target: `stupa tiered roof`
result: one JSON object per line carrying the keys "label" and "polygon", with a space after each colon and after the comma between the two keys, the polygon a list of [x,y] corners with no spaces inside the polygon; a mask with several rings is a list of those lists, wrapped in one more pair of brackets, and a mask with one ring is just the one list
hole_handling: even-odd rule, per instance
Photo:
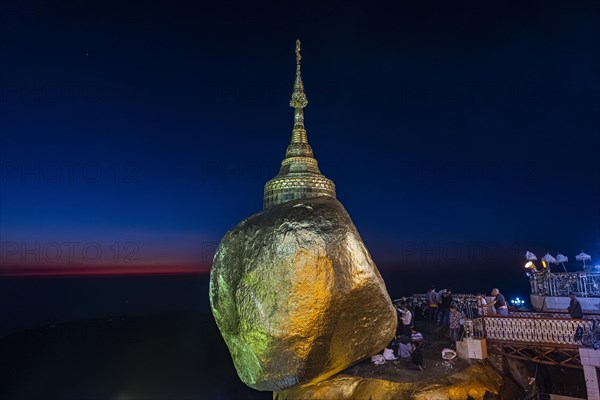
{"label": "stupa tiered roof", "polygon": [[300,57],[300,43],[299,39],[296,43],[296,77],[290,105],[294,110],[294,124],[291,141],[287,148],[286,154],[277,176],[266,183],[264,190],[264,208],[266,208],[293,200],[321,196],[336,197],[335,190],[335,184],[320,172],[317,161],[313,155],[312,149],[308,142],[306,130],[304,126],[304,115],[303,110],[308,103],[301,76]]}

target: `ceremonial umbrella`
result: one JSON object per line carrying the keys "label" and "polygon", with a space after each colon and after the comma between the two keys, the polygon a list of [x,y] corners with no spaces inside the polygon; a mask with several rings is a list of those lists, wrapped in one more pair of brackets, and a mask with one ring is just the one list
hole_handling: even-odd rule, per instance
{"label": "ceremonial umbrella", "polygon": [[543,261],[548,265],[551,263],[557,264],[557,260],[552,256],[548,253],[546,253],[546,255],[542,258],[542,262]]}
{"label": "ceremonial umbrella", "polygon": [[530,261],[536,261],[537,259],[537,257],[532,252],[528,251],[527,251],[525,255],[526,259]]}
{"label": "ceremonial umbrella", "polygon": [[561,264],[562,265],[565,272],[567,272],[566,268],[564,265],[565,262],[568,262],[568,257],[565,256],[560,253],[556,255],[556,262]]}
{"label": "ceremonial umbrella", "polygon": [[583,261],[584,265],[584,269],[586,266],[585,262],[591,260],[591,256],[587,254],[582,251],[582,252],[575,257],[577,261]]}

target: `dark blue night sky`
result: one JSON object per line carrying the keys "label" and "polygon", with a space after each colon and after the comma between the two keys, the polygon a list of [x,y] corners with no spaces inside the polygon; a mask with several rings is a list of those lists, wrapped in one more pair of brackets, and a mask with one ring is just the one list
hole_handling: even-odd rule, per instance
{"label": "dark blue night sky", "polygon": [[3,268],[68,266],[83,267],[129,265],[167,269],[186,266],[206,270],[221,236],[238,222],[261,209],[263,184],[276,174],[291,134],[293,111],[288,105],[294,78],[294,40],[302,39],[303,77],[309,102],[305,112],[309,139],[324,174],[336,183],[338,194],[382,270],[422,267],[443,268],[490,266],[520,271],[524,250],[567,254],[576,268],[574,255],[583,250],[600,262],[600,5],[596,2],[463,2],[459,5],[429,1],[406,2],[389,7],[376,2],[250,4],[245,2],[54,2],[29,1],[3,5],[0,14],[1,53],[0,72],[0,228]]}

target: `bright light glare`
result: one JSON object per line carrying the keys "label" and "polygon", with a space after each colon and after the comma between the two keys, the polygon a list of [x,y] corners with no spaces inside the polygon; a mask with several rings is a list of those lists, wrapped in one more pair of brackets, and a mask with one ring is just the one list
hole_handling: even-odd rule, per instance
{"label": "bright light glare", "polygon": [[525,303],[525,301],[520,299],[519,297],[515,297],[517,298],[510,300],[511,304],[517,307],[523,306]]}

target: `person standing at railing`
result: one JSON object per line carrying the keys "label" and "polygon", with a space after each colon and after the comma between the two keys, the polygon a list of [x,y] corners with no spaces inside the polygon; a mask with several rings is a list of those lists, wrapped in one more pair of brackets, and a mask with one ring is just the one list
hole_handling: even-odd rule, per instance
{"label": "person standing at railing", "polygon": [[450,312],[450,308],[453,302],[453,298],[452,295],[451,290],[446,290],[441,296],[439,302],[439,310],[441,317],[438,325],[446,326],[449,325]]}
{"label": "person standing at railing", "polygon": [[572,318],[577,318],[579,319],[583,317],[582,307],[580,302],[579,301],[576,297],[574,292],[570,292],[569,294],[570,300],[571,298],[570,303],[568,309],[568,311]]}
{"label": "person standing at railing", "polygon": [[493,288],[491,294],[495,297],[493,301],[484,307],[489,307],[493,306],[496,310],[496,314],[499,316],[508,316],[508,306],[504,297],[500,292],[498,288]]}
{"label": "person standing at railing", "polygon": [[436,324],[438,315],[438,295],[436,291],[434,285],[426,292],[426,300],[428,304],[429,320]]}
{"label": "person standing at railing", "polygon": [[488,311],[487,304],[485,297],[483,294],[481,294],[477,296],[478,306],[478,316],[481,317],[488,315]]}

